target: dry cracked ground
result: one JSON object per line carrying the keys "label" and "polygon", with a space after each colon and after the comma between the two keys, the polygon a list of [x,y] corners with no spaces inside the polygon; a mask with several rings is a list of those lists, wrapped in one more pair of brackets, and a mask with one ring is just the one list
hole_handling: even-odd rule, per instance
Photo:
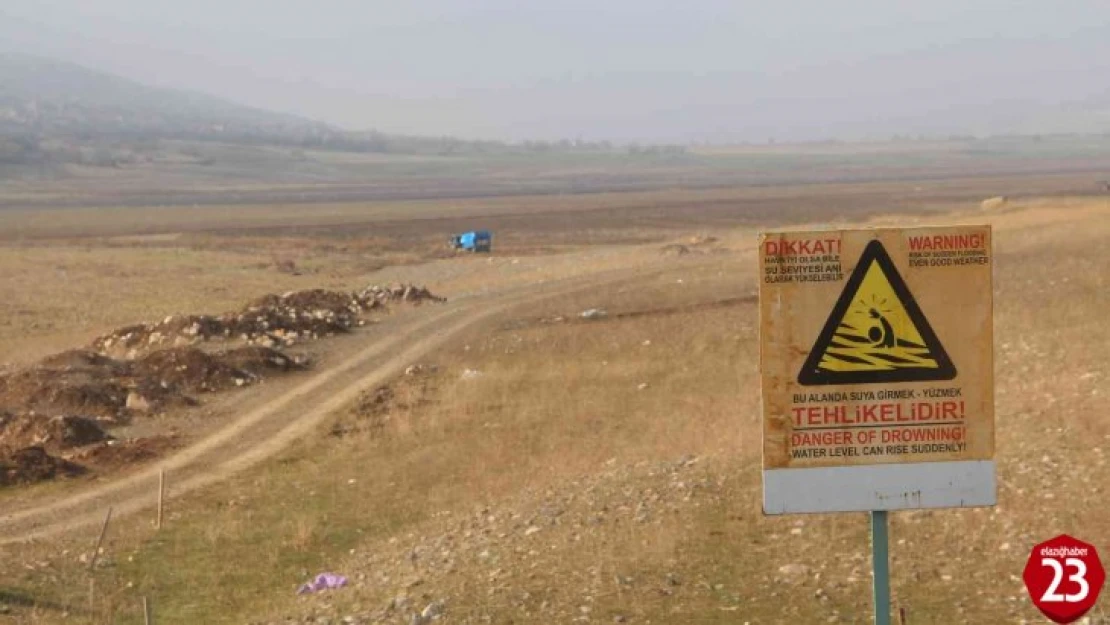
{"label": "dry cracked ground", "polygon": [[[163,529],[152,530],[149,516],[121,519],[113,525],[95,566],[89,566],[94,531],[45,543],[8,546],[1,553],[0,622],[142,623],[142,597],[160,623],[687,623],[868,623],[871,618],[867,518],[856,514],[767,518],[761,512],[757,305],[752,231],[721,231],[717,241],[685,241],[642,262],[658,272],[519,307],[473,328],[336,413],[319,429],[269,462],[170,503]],[[989,221],[995,228],[998,507],[893,513],[891,532],[894,600],[911,624],[1045,623],[1030,602],[1019,576],[1033,544],[1064,532],[1082,538],[1109,554],[1110,422],[1105,408],[1110,378],[1107,274],[1110,269],[1110,204],[1060,199],[947,218],[951,221]],[[347,584],[335,589],[297,595],[298,588],[324,571],[343,575]],[[1110,623],[1105,597],[1086,623]]]}

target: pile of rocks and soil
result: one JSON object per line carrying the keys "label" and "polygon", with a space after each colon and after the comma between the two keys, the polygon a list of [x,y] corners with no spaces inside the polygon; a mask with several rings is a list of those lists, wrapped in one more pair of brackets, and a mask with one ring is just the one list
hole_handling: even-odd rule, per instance
{"label": "pile of rocks and soil", "polygon": [[19,414],[4,412],[0,414],[0,487],[32,484],[37,482],[83,475],[93,470],[115,469],[155,459],[180,444],[176,434],[137,438],[118,439],[105,431],[96,420],[73,415],[49,416],[32,412]]}
{"label": "pile of rocks and soil", "polygon": [[0,477],[0,486],[16,485],[84,473],[88,467],[113,468],[153,458],[172,446],[176,438],[155,437],[118,441],[104,430],[128,422],[138,415],[163,412],[172,407],[197,405],[195,395],[255,384],[269,374],[307,368],[307,360],[261,346],[246,346],[212,353],[191,346],[156,350],[134,360],[115,359],[89,350],[72,350],[46,358],[35,366],[0,374]]}
{"label": "pile of rocks and soil", "polygon": [[0,487],[33,483],[46,480],[83,474],[86,468],[63,457],[65,452],[88,445],[105,442],[112,439],[95,421],[77,416],[66,416],[50,417],[33,413],[19,414],[0,412]]}
{"label": "pile of rocks and soil", "polygon": [[56,452],[75,448],[112,439],[95,420],[78,416],[68,415],[51,417],[34,413],[14,414],[5,412],[0,414],[0,454],[9,454],[17,450],[29,447],[40,447]]}
{"label": "pile of rocks and soil", "polygon": [[93,340],[92,349],[98,353],[133,359],[145,351],[167,347],[187,346],[214,340],[235,341],[268,347],[285,347],[304,341],[346,333],[355,327],[365,324],[364,314],[376,310],[384,310],[388,304],[401,303],[413,305],[446,301],[420,286],[402,284],[391,286],[371,285],[356,292],[335,291],[316,289],[266,295],[250,302],[242,310],[216,315],[171,315],[158,322],[126,326]]}
{"label": "pile of rocks and soil", "polygon": [[9,454],[0,454],[0,487],[20,485],[55,479],[59,477],[68,477],[82,474],[86,472],[84,468],[76,464],[48,454],[40,445],[17,450]]}
{"label": "pile of rocks and soil", "polygon": [[434,295],[427,288],[410,284],[399,284],[390,286],[370,285],[358,292],[355,296],[360,302],[368,303],[374,301],[380,304],[397,303],[406,303],[416,305],[424,303],[445,303],[446,298]]}
{"label": "pile of rocks and soil", "polygon": [[92,417],[109,426],[125,422],[137,413],[161,412],[170,407],[196,405],[194,394],[240,387],[255,383],[271,372],[300,370],[308,366],[307,359],[288,355],[273,349],[259,346],[249,346],[211,353],[194,347],[177,347],[154,351],[134,360],[115,359],[86,350],[74,350],[50,357],[31,367],[0,375],[0,408],[12,411],[34,412],[51,416],[78,414]]}
{"label": "pile of rocks and soil", "polygon": [[[252,385],[271,375],[308,368],[308,358],[278,351],[300,341],[349,332],[366,322],[364,314],[395,304],[415,305],[446,301],[422,287],[404,284],[391,286],[371,285],[354,293],[317,289],[267,295],[250,302],[240,311],[216,315],[172,315],[159,322],[126,326],[95,340],[90,349],[76,349],[53,355],[28,368],[0,370],[0,486],[28,483],[86,472],[88,467],[116,467],[150,459],[177,445],[177,436],[158,436],[118,441],[104,430],[130,421],[135,415],[160,413],[175,407],[197,405],[196,395]],[[200,349],[199,342],[222,341],[223,349]]]}

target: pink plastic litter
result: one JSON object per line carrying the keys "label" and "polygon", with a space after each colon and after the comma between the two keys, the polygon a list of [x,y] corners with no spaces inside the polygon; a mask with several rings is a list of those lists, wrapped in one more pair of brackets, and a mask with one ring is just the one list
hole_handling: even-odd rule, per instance
{"label": "pink plastic litter", "polygon": [[336,589],[347,585],[347,578],[341,575],[328,572],[318,574],[312,582],[306,583],[300,586],[297,592],[298,595],[312,593],[328,589]]}

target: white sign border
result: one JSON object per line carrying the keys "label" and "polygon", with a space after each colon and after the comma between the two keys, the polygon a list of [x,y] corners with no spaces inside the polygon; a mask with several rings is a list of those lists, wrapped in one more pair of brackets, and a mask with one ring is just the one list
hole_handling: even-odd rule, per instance
{"label": "white sign border", "polygon": [[974,460],[829,467],[764,469],[763,474],[763,510],[766,515],[809,513],[857,512],[994,506],[997,502],[996,469],[994,460]]}

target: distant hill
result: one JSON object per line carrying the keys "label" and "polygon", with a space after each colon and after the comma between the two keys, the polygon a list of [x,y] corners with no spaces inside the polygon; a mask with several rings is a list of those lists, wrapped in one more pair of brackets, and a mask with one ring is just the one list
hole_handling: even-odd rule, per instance
{"label": "distant hill", "polygon": [[572,151],[609,151],[608,143],[558,142],[527,142],[516,146],[493,141],[468,141],[445,137],[418,137],[390,135],[374,131],[352,132],[306,118],[249,107],[197,92],[155,87],[67,62],[0,52],[0,165],[43,163],[74,163],[117,166],[150,156],[158,140],[206,141],[240,145],[258,145],[331,151],[446,155],[472,153]]}
{"label": "distant hill", "polygon": [[293,116],[251,108],[195,92],[151,87],[127,79],[64,62],[20,55],[0,54],[0,136],[61,135],[91,138],[104,137],[151,136],[174,138],[209,138],[293,142],[323,140],[343,133],[325,124]]}

